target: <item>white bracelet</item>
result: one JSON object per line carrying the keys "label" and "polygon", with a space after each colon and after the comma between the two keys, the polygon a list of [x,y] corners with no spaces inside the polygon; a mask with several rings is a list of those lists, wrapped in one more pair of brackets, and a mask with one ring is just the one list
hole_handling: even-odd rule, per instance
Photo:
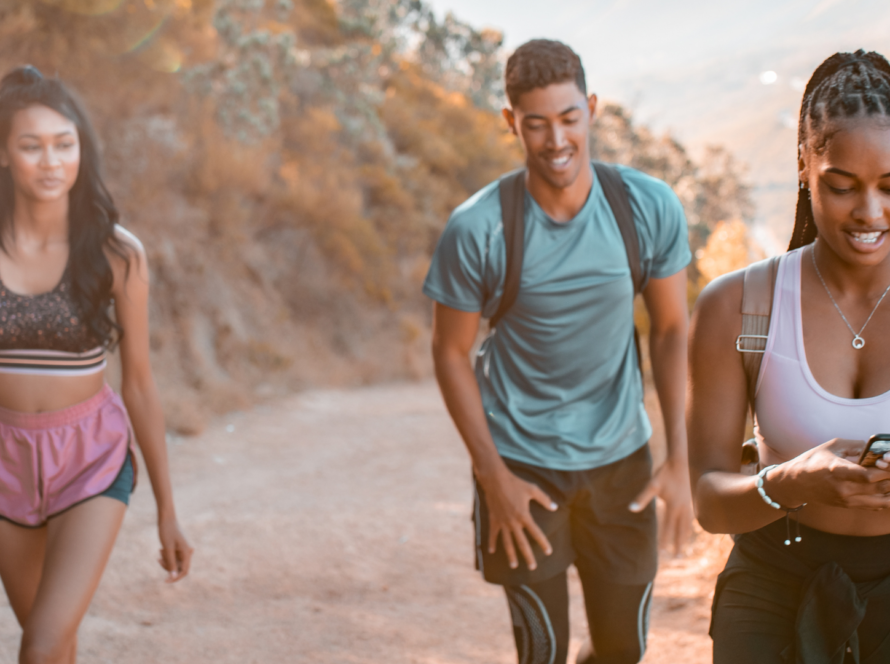
{"label": "white bracelet", "polygon": [[757,491],[761,497],[767,504],[775,509],[780,510],[784,509],[781,505],[770,498],[766,493],[763,487],[766,476],[769,471],[777,466],[774,464],[764,468],[757,474],[756,483]]}

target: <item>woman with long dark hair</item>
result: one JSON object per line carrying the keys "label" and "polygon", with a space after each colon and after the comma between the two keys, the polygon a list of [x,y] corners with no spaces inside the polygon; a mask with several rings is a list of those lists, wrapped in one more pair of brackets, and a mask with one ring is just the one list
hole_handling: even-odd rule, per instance
{"label": "woman with long dark hair", "polygon": [[[135,480],[134,441],[139,443],[157,503],[162,565],[170,582],[187,575],[192,551],[177,523],[167,463],[163,415],[149,363],[148,267],[140,241],[117,224],[118,214],[100,176],[97,143],[82,107],[60,81],[43,77],[34,67],[20,67],[0,80],[0,576],[23,633],[19,661],[23,664],[75,663],[77,630],[96,589],[120,527]],[[105,383],[106,352],[119,343],[123,377],[120,397]]]}
{"label": "woman with long dark hair", "polygon": [[[800,115],[797,219],[789,251],[772,264],[776,271],[752,268],[713,281],[700,296],[693,319],[690,362],[689,447],[694,497],[699,521],[710,532],[735,534],[735,545],[716,587],[711,627],[715,663],[724,664],[890,663],[890,454],[867,468],[858,458],[871,434],[890,433],[890,268],[890,65],[879,53],[835,54],[818,67],[805,89]],[[757,475],[740,473],[740,460],[749,399],[753,408],[760,465]],[[748,303],[764,296],[765,304],[759,311]]]}

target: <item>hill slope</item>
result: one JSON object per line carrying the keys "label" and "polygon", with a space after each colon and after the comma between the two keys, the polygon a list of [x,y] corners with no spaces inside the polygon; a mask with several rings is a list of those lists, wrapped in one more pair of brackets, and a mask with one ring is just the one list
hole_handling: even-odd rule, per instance
{"label": "hill slope", "polygon": [[[419,292],[438,235],[451,210],[473,192],[521,162],[521,152],[494,109],[500,97],[501,35],[477,30],[451,17],[439,22],[426,5],[410,0],[345,0],[336,7],[325,0],[45,0],[6,0],[0,7],[0,69],[26,61],[60,75],[84,95],[103,140],[109,183],[127,224],[146,244],[153,275],[151,350],[171,426],[179,431],[200,431],[207,413],[238,409],[257,398],[311,386],[362,383],[428,375],[429,304]],[[749,216],[750,205],[731,158],[718,149],[696,164],[679,143],[635,125],[626,110],[610,107],[592,140],[595,154],[649,171],[674,185],[689,211],[695,246],[700,246],[717,220]]]}

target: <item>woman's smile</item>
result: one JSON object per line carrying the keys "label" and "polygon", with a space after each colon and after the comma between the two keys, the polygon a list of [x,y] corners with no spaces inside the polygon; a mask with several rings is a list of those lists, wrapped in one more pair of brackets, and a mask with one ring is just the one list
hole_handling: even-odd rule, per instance
{"label": "woman's smile", "polygon": [[872,252],[877,250],[883,246],[886,237],[887,229],[882,230],[866,231],[855,231],[847,230],[843,231],[853,249],[860,252]]}

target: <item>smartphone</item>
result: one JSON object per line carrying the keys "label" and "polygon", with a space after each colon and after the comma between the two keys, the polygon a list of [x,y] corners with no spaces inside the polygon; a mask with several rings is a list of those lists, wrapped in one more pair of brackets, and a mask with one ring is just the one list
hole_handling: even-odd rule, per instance
{"label": "smartphone", "polygon": [[874,466],[876,461],[881,458],[890,451],[890,434],[885,433],[872,435],[868,440],[859,460],[859,464],[867,467]]}

